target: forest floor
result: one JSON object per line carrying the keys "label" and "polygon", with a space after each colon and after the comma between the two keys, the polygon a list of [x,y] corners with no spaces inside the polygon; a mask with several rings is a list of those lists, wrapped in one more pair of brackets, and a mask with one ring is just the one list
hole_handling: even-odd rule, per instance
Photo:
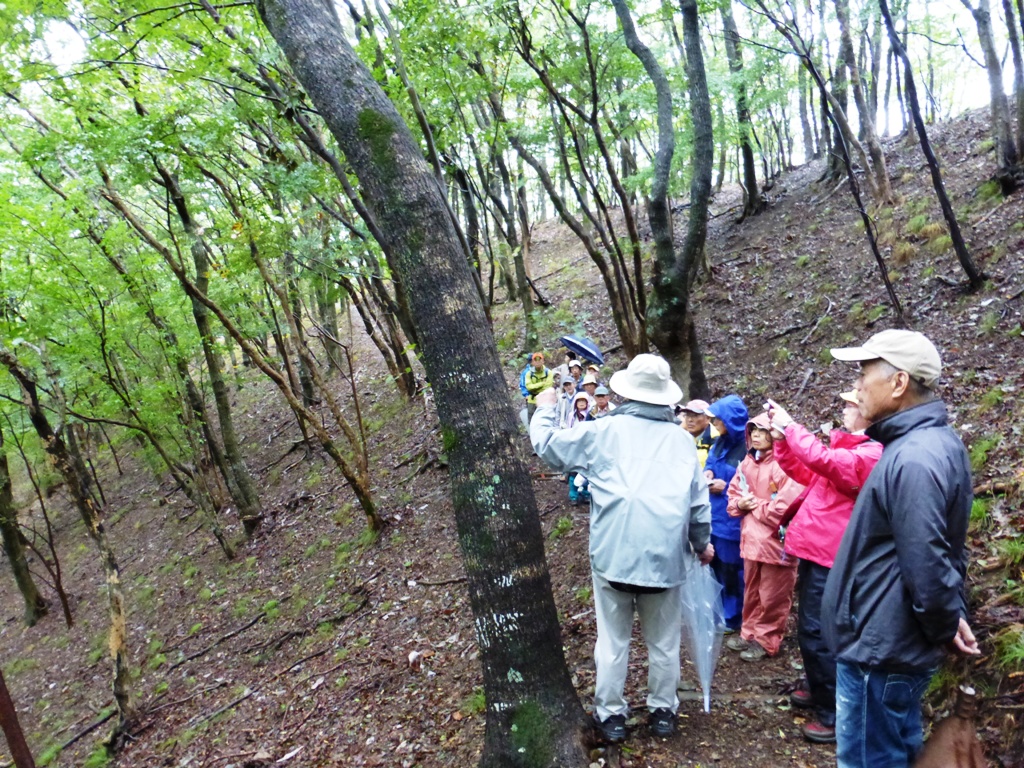
{"label": "forest floor", "polygon": [[[276,391],[250,373],[234,399],[249,466],[259,479],[267,517],[258,536],[227,563],[193,510],[168,482],[158,486],[141,457],[120,455],[122,472],[102,453],[101,472],[110,532],[126,588],[138,718],[111,766],[253,768],[260,766],[474,766],[483,742],[484,706],[474,633],[434,414],[428,402],[401,402],[369,344],[357,346],[357,382],[371,445],[375,491],[389,524],[379,539],[369,536],[357,505],[321,452],[289,451],[299,432]],[[974,114],[934,128],[934,139],[967,239],[991,280],[980,293],[966,294],[918,149],[902,140],[885,145],[899,203],[876,214],[893,281],[911,325],[933,337],[945,356],[943,395],[971,453],[982,498],[972,530],[971,598],[985,657],[968,672],[986,697],[980,731],[993,765],[1024,766],[1019,740],[1024,651],[1015,668],[1000,651],[1024,622],[1024,610],[1005,542],[1020,533],[1022,325],[1024,279],[1024,193],[1003,200],[985,181],[993,162],[984,117]],[[850,387],[855,371],[829,360],[827,348],[860,340],[893,322],[891,310],[847,189],[818,183],[820,164],[811,164],[775,180],[767,212],[737,225],[735,192],[716,197],[708,249],[712,277],[698,288],[694,301],[713,394],[740,393],[753,410],[770,395],[809,425],[838,420],[837,392]],[[9,577],[0,578],[0,659],[39,765],[100,767],[107,764],[101,742],[112,706],[103,575],[81,523],[60,491],[48,500],[76,623],[66,630],[57,607],[33,629],[22,626],[20,600]],[[807,744],[799,734],[802,713],[789,707],[787,695],[802,673],[792,631],[778,657],[749,665],[725,649],[715,678],[711,714],[704,714],[685,652],[680,732],[662,741],[637,728],[621,752],[605,756],[624,766],[833,766],[834,748]],[[585,509],[569,506],[565,484],[541,477],[543,468],[531,457],[567,663],[585,705],[593,694],[593,625]],[[561,334],[581,331],[607,349],[618,345],[598,274],[566,229],[550,221],[534,229],[532,272],[552,305],[542,313],[543,343],[553,352]],[[521,316],[507,303],[495,309],[495,330],[515,402],[522,333]],[[635,710],[643,710],[644,650],[636,637],[626,693]],[[940,675],[929,703],[935,717],[943,713],[953,681],[967,670],[959,666]],[[15,471],[19,498],[37,521],[26,479]],[[610,355],[605,375],[625,364],[621,355]]]}

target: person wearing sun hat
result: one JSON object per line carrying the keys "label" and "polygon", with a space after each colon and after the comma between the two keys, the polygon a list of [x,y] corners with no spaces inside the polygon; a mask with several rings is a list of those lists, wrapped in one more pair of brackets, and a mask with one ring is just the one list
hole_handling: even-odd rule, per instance
{"label": "person wearing sun hat", "polygon": [[591,506],[589,546],[597,624],[595,704],[595,722],[605,740],[618,743],[625,739],[628,708],[624,693],[634,613],[638,614],[648,651],[648,692],[649,728],[655,736],[665,737],[675,731],[678,703],[676,690],[680,674],[681,594],[686,559],[696,553],[702,562],[709,562],[714,553],[710,543],[710,512],[707,484],[700,470],[693,441],[676,423],[671,406],[683,397],[679,387],[672,381],[668,363],[657,355],[641,354],[610,378],[609,388],[627,401],[605,416],[564,431],[557,428],[552,390],[537,395],[537,409],[530,426],[531,441],[538,456],[557,471],[582,473],[589,481]]}
{"label": "person wearing sun hat", "polygon": [[946,405],[934,394],[941,372],[941,358],[933,343],[921,333],[895,329],[875,334],[858,347],[831,349],[833,358],[861,365],[856,385],[859,413],[871,424],[865,434],[884,445],[881,457],[862,487],[824,587],[821,616],[824,637],[836,660],[836,735],[838,768],[900,767],[913,765],[922,744],[921,700],[933,674],[949,650],[970,656],[981,653],[969,624],[964,589],[967,560],[965,542],[973,496],[969,458],[956,432],[949,426]]}
{"label": "person wearing sun hat", "polygon": [[801,724],[801,732],[807,740],[817,743],[835,742],[836,696],[836,660],[824,640],[821,621],[822,601],[825,583],[860,490],[882,453],[882,445],[865,434],[868,423],[859,413],[856,390],[841,393],[843,430],[831,429],[827,447],[810,431],[795,421],[783,407],[770,398],[768,415],[772,429],[774,458],[786,474],[807,489],[783,515],[783,524],[787,523],[784,546],[786,554],[798,559],[798,620],[797,637],[806,677],[789,698],[795,706],[812,710],[815,715]]}

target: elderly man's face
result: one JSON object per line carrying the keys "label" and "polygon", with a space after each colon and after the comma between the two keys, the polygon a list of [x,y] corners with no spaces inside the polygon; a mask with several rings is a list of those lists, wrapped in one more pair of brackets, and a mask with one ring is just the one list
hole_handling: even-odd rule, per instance
{"label": "elderly man's face", "polygon": [[897,411],[900,403],[892,396],[898,384],[897,377],[901,374],[892,372],[892,368],[883,360],[877,359],[861,363],[861,374],[856,383],[860,414],[866,421],[873,423]]}
{"label": "elderly man's face", "polygon": [[686,431],[692,435],[699,436],[706,430],[710,423],[709,417],[705,414],[688,411],[683,411],[683,424]]}
{"label": "elderly man's face", "polygon": [[602,409],[606,408],[608,404],[609,399],[609,395],[595,395],[595,401],[598,407]]}

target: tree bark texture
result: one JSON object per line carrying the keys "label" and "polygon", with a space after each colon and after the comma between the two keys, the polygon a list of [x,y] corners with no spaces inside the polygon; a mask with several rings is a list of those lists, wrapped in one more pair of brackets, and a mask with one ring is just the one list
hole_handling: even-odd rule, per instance
{"label": "tree bark texture", "polygon": [[3,731],[8,745],[15,768],[35,768],[35,763],[28,746],[19,722],[16,711],[4,678],[0,671],[0,727]]}
{"label": "tree bark texture", "polygon": [[1024,158],[1024,53],[1022,55],[1021,34],[1011,0],[1002,0],[1005,21],[1008,31],[1008,37],[1014,64],[1014,95],[1016,111],[1016,128],[1015,137],[1018,159]]}
{"label": "tree bark texture", "polygon": [[763,210],[764,206],[757,180],[756,167],[751,140],[751,119],[748,104],[742,54],[739,34],[732,11],[732,0],[721,0],[719,8],[724,30],[724,42],[736,100],[737,117],[739,132],[739,143],[743,164],[744,207],[741,219],[757,214]]}
{"label": "tree bark texture", "polygon": [[27,626],[33,626],[48,612],[48,604],[39,591],[29,569],[22,533],[18,521],[18,516],[14,501],[7,457],[3,445],[3,435],[0,431],[0,535],[5,553],[12,570],[15,581],[24,601],[24,619]]}
{"label": "tree bark texture", "polygon": [[449,454],[453,501],[475,619],[487,701],[487,721],[481,766],[582,766],[588,763],[581,741],[585,719],[566,668],[530,477],[521,456],[522,442],[509,401],[497,394],[505,390],[498,355],[472,274],[430,168],[400,115],[348,44],[332,6],[316,0],[266,0],[257,4],[260,14],[344,152],[360,182],[362,195],[386,238],[420,338],[424,364],[434,390],[445,450]]}
{"label": "tree bark texture", "polygon": [[855,55],[851,28],[849,0],[835,0],[835,6],[840,28],[840,56],[849,71],[851,85],[860,120],[860,129],[871,160],[871,167],[864,170],[874,175],[875,202],[880,205],[889,203],[894,199],[884,155],[875,128],[875,115],[869,104]]}
{"label": "tree bark texture", "polygon": [[[192,299],[193,315],[200,338],[219,422],[225,457],[229,472],[228,489],[238,508],[238,514],[247,537],[254,534],[262,518],[259,507],[259,497],[243,458],[234,427],[228,384],[224,376],[223,360],[215,345],[209,309],[199,301]],[[203,295],[208,293],[210,263],[206,247],[177,178],[157,163],[157,170],[160,175],[187,235],[196,274],[195,283]]]}
{"label": "tree bark texture", "polygon": [[26,399],[26,406],[30,420],[52,462],[64,480],[69,493],[85,524],[87,532],[98,549],[106,578],[109,617],[110,621],[109,648],[113,663],[112,689],[119,715],[119,723],[124,726],[131,716],[130,675],[124,600],[118,564],[104,527],[101,512],[93,499],[88,472],[80,461],[75,461],[62,437],[53,430],[39,400],[36,380],[32,373],[22,365],[11,351],[0,344],[0,361],[18,382]]}
{"label": "tree bark texture", "polygon": [[990,8],[988,0],[977,0],[977,7],[973,7],[968,0],[960,0],[971,13],[975,21],[985,61],[990,91],[990,106],[993,135],[996,145],[996,157],[998,165],[996,177],[1003,187],[1005,193],[1012,191],[1021,181],[1015,177],[1020,176],[1019,159],[1011,125],[1009,105],[1003,86],[1001,60],[997,51],[992,28]]}

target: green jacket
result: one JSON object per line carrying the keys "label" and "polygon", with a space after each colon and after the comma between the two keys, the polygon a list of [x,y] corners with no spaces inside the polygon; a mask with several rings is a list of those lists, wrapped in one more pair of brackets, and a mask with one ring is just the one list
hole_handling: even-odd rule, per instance
{"label": "green jacket", "polygon": [[546,367],[540,375],[532,367],[525,375],[524,385],[529,393],[527,397],[527,403],[534,403],[537,394],[547,389],[554,387],[554,373]]}

